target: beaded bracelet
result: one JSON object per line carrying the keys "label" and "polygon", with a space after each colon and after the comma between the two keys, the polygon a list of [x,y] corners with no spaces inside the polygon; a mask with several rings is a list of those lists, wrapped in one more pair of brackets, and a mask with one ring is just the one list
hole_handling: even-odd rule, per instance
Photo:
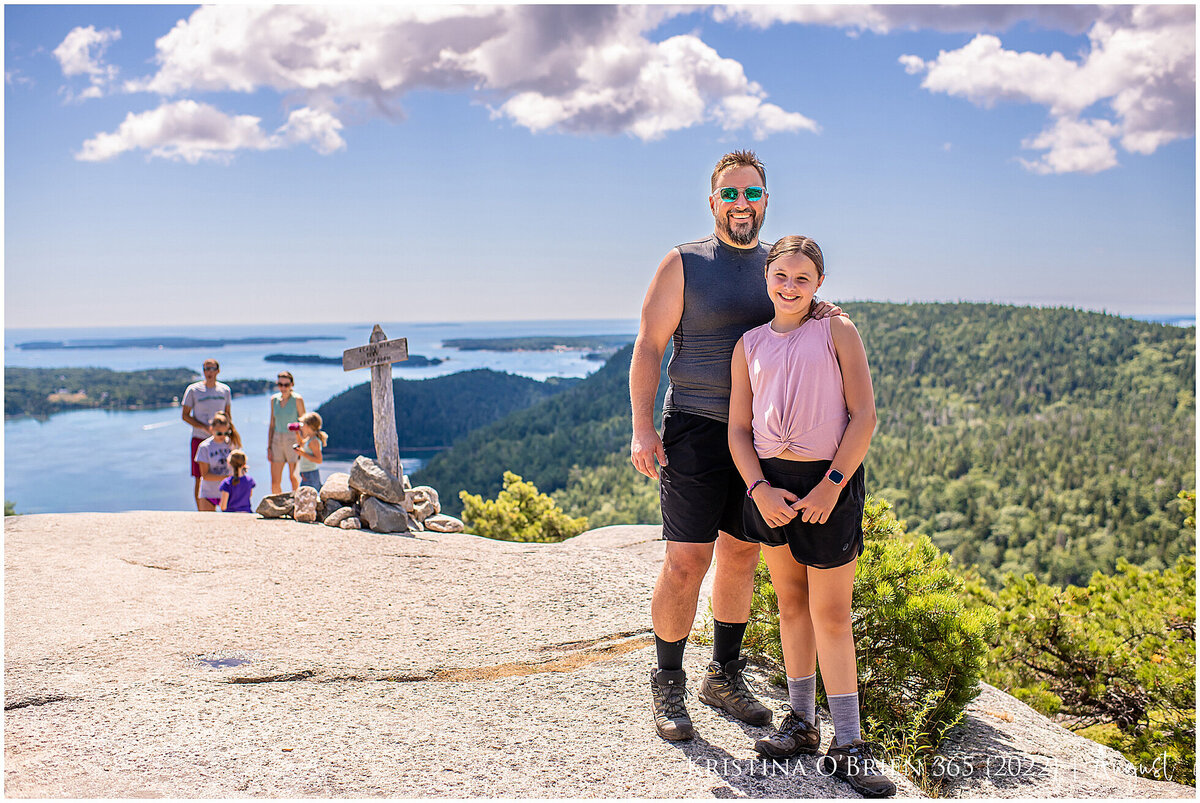
{"label": "beaded bracelet", "polygon": [[752,498],[752,494],[754,489],[760,484],[764,483],[769,487],[774,487],[765,479],[759,479],[752,483],[748,489],[746,493],[747,497]]}

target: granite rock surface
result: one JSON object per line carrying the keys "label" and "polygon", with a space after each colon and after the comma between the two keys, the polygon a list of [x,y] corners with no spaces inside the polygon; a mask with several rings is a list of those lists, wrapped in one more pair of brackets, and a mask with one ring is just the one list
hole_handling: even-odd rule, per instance
{"label": "granite rock surface", "polygon": [[[664,547],[658,527],[609,527],[555,545],[500,542],[460,533],[419,532],[403,538],[236,514],[132,512],[19,516],[5,521],[5,794],[10,797],[441,797],[854,798],[848,785],[820,773],[814,756],[767,767],[751,750],[765,730],[738,722],[690,698],[698,738],[671,744],[656,737],[650,715],[648,677],[655,657],[648,608]],[[980,750],[1014,770],[1001,780],[947,783],[945,795],[980,797],[1195,797],[1194,788],[1133,778],[1112,752],[1063,730],[1001,692],[985,687],[949,751],[947,760],[978,764]],[[689,643],[684,664],[694,689],[708,658],[708,648]],[[1043,771],[1082,756],[1105,758],[1104,773],[1089,765],[1086,774]],[[767,684],[764,668],[749,670],[778,718],[786,693]],[[927,796],[896,772],[900,798]],[[710,574],[696,621],[705,614]]]}

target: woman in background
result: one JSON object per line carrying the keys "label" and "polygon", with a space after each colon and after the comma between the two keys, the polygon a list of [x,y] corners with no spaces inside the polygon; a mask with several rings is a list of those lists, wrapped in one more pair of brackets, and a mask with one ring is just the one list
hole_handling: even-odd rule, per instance
{"label": "woman in background", "polygon": [[292,491],[294,492],[300,485],[297,469],[298,454],[292,449],[293,439],[288,425],[297,423],[306,412],[303,398],[298,394],[293,392],[294,378],[290,372],[282,371],[277,375],[279,392],[273,395],[270,400],[271,412],[268,436],[268,460],[271,471],[271,494],[281,493],[281,480],[284,467],[287,466]]}

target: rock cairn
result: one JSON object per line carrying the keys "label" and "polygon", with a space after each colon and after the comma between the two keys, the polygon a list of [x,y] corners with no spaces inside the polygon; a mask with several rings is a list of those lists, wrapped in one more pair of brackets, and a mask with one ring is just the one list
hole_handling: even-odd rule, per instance
{"label": "rock cairn", "polygon": [[379,463],[360,455],[355,460],[350,473],[336,472],[327,477],[319,492],[311,487],[302,487],[295,492],[269,495],[260,502],[256,512],[265,518],[291,518],[303,522],[322,522],[327,526],[350,530],[365,529],[380,533],[399,533],[423,531],[446,532],[463,532],[465,527],[461,520],[442,514],[438,492],[430,486],[412,486],[407,475],[398,478],[386,471]]}

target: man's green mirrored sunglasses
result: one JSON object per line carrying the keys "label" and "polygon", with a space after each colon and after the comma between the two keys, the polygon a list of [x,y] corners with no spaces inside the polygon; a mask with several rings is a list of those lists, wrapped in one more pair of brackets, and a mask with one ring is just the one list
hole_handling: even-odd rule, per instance
{"label": "man's green mirrored sunglasses", "polygon": [[743,194],[748,202],[756,202],[762,199],[765,193],[764,187],[759,186],[751,186],[742,191],[737,188],[731,187],[721,187],[714,194],[718,195],[721,201],[728,203],[734,202],[738,199],[739,193]]}

